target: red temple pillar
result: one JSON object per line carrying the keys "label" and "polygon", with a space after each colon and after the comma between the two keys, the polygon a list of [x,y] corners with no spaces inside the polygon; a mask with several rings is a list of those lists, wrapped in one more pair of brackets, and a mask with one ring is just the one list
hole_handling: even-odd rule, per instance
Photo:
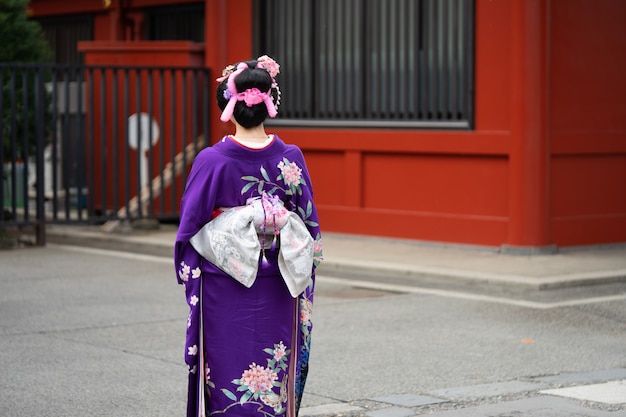
{"label": "red temple pillar", "polygon": [[511,78],[513,87],[511,101],[511,147],[509,155],[509,221],[508,244],[503,245],[503,249],[509,251],[521,251],[531,253],[552,252],[555,248],[550,246],[548,198],[548,178],[549,150],[546,118],[547,84],[547,3],[541,0],[515,0],[512,10],[512,32],[511,53],[512,71]]}

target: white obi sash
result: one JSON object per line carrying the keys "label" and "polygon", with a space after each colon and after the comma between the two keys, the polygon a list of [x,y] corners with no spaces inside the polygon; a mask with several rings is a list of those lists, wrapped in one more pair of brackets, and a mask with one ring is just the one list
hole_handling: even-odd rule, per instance
{"label": "white obi sash", "polygon": [[249,289],[254,284],[257,274],[262,247],[261,241],[265,235],[271,244],[274,234],[280,236],[278,263],[280,272],[291,295],[295,298],[304,291],[309,284],[312,274],[314,250],[314,241],[304,223],[296,213],[286,210],[278,199],[264,194],[262,198],[251,199],[246,206],[229,208],[201,228],[189,241],[199,254]]}

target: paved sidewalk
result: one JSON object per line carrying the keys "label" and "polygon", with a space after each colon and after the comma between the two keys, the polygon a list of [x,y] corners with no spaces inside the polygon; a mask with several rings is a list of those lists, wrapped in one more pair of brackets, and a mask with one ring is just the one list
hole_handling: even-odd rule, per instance
{"label": "paved sidewalk", "polygon": [[[394,276],[406,279],[423,279],[462,283],[497,284],[535,289],[543,289],[622,281],[626,281],[626,245],[616,245],[612,247],[604,247],[573,249],[550,255],[513,255],[500,253],[494,248],[422,243],[417,241],[324,233],[324,261],[319,272],[326,275],[343,276]],[[108,233],[98,226],[73,226],[49,225],[47,231],[47,242],[96,247],[171,257],[177,227],[172,225],[161,225],[157,230],[142,230],[132,229],[125,232]]]}
{"label": "paved sidewalk", "polygon": [[[503,255],[494,251],[430,245],[398,240],[327,234],[325,238],[325,261],[319,271],[316,292],[314,353],[300,417],[411,417],[427,414],[452,417],[524,416],[529,417],[619,417],[626,415],[626,365],[624,358],[626,308],[625,249],[619,248],[528,257]],[[17,416],[177,416],[184,409],[187,370],[182,359],[184,330],[188,312],[181,288],[173,278],[172,249],[176,227],[167,224],[156,230],[109,234],[94,226],[49,226],[48,247],[0,252],[0,386],[0,416]],[[579,282],[603,282],[622,279],[620,283],[580,286]],[[539,287],[571,285],[557,291],[536,291]]]}

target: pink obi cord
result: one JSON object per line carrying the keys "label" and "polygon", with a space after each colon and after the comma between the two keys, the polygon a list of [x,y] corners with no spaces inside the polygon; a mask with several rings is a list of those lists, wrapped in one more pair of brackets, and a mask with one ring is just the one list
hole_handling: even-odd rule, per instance
{"label": "pink obi cord", "polygon": [[[269,117],[273,118],[278,114],[269,91],[263,92],[256,88],[248,89],[241,93],[237,92],[235,84],[235,78],[244,70],[248,68],[248,65],[244,63],[240,63],[235,71],[228,77],[227,88],[224,93],[225,97],[229,99],[229,100],[220,118],[221,122],[227,122],[231,119],[235,106],[238,101],[244,101],[248,107],[265,102]],[[262,68],[258,64],[256,68]]]}

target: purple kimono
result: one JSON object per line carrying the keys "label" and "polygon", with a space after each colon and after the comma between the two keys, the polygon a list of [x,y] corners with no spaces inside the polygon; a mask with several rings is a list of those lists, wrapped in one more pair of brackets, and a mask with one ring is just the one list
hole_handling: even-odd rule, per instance
{"label": "purple kimono", "polygon": [[[218,143],[200,152],[193,164],[181,204],[181,218],[175,246],[175,265],[178,282],[184,286],[190,312],[187,324],[185,360],[189,368],[188,417],[209,416],[279,416],[296,417],[308,370],[315,267],[321,259],[321,237],[311,184],[302,153],[298,147],[286,144],[275,135],[271,144],[261,149],[249,149],[226,136]],[[297,214],[314,240],[314,252],[311,278],[306,289],[294,299],[280,273],[278,262],[281,244],[286,244],[279,233],[259,233],[264,248],[259,255],[257,277],[249,288],[200,255],[189,241],[222,210],[246,205],[251,199],[263,196],[281,202],[286,209]]]}

